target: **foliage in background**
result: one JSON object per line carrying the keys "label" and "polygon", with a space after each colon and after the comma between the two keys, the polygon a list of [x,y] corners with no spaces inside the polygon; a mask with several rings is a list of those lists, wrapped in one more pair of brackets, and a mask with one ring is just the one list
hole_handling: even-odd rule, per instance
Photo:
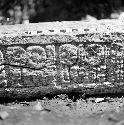
{"label": "foliage in background", "polygon": [[105,1],[97,0],[0,0],[0,19],[3,24],[8,24],[23,23],[34,22],[53,21],[74,20],[81,20],[81,19],[86,17],[87,13],[88,14],[98,19],[110,18],[110,14],[116,10],[119,10],[123,5],[124,4],[122,0],[103,0]]}

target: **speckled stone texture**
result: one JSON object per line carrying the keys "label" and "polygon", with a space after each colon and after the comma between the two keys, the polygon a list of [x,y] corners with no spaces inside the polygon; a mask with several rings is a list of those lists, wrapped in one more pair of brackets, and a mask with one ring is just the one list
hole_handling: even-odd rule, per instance
{"label": "speckled stone texture", "polygon": [[47,94],[68,93],[73,91],[90,94],[111,93],[124,92],[124,41],[124,23],[117,20],[99,20],[101,21],[91,22],[52,22],[35,24],[23,25],[18,25],[0,26],[0,97],[21,98],[28,98]]}

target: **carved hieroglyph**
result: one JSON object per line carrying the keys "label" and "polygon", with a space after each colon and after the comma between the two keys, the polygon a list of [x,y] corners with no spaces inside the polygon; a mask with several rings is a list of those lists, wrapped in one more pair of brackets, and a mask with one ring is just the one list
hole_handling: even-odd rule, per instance
{"label": "carved hieroglyph", "polygon": [[[124,43],[123,26],[120,21],[118,26],[116,21],[99,21],[95,22],[57,22],[49,23],[31,24],[27,26],[20,25],[12,26],[1,26],[0,35],[0,82],[1,96],[5,95],[7,96],[8,94],[3,94],[8,92],[10,96],[18,97],[18,95],[26,97],[30,94],[27,93],[35,93],[34,96],[39,92],[50,93],[54,91],[56,92],[61,90],[64,92],[65,90],[69,91],[68,88],[90,88],[94,87],[94,89],[102,87],[107,85],[110,87],[122,85],[124,81]],[[39,87],[44,89],[38,90]]]}

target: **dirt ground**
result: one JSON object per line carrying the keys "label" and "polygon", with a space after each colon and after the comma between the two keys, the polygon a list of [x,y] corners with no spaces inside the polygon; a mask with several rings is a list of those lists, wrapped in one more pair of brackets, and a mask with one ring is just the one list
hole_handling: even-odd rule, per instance
{"label": "dirt ground", "polygon": [[12,102],[6,102],[2,101],[0,105],[0,125],[124,125],[124,100],[123,96],[121,97],[104,97],[100,98],[96,97],[92,97],[84,99],[81,96],[79,99],[75,100],[72,98],[67,97],[69,96],[62,94],[64,95],[58,95],[54,97],[50,98],[45,97],[41,99],[27,101],[23,100],[24,101],[18,101],[16,100]]}

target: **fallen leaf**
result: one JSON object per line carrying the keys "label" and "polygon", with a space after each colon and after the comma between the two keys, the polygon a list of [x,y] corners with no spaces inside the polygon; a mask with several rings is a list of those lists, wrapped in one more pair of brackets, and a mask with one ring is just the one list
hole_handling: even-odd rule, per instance
{"label": "fallen leaf", "polygon": [[96,98],[95,101],[97,103],[101,102],[105,100],[104,98]]}
{"label": "fallen leaf", "polygon": [[33,109],[39,111],[44,110],[44,109],[41,104],[41,102],[37,102],[37,104],[33,106]]}
{"label": "fallen leaf", "polygon": [[6,119],[9,115],[9,113],[5,111],[1,111],[0,114],[0,119],[2,120]]}

